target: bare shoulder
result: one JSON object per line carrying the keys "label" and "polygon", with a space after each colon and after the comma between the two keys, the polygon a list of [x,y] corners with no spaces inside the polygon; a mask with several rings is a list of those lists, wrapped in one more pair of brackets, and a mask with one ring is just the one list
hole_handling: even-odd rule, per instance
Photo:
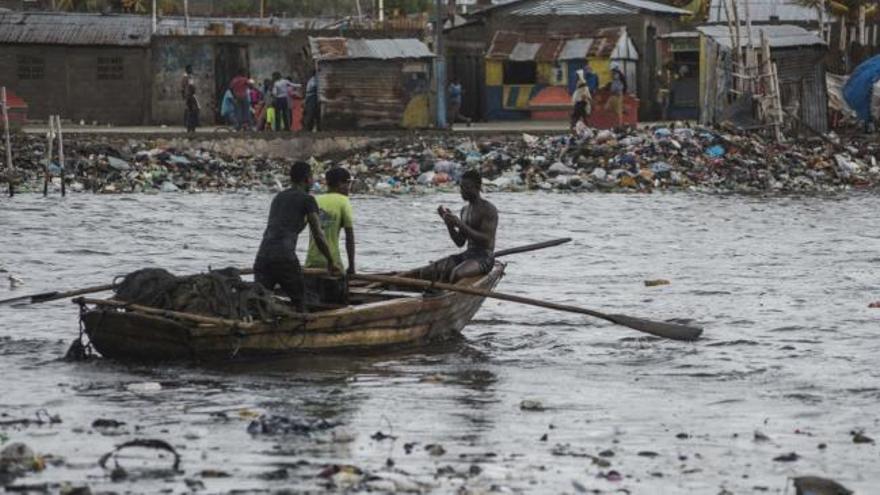
{"label": "bare shoulder", "polygon": [[480,204],[480,208],[483,213],[488,215],[495,216],[498,214],[497,209],[490,201],[483,199]]}

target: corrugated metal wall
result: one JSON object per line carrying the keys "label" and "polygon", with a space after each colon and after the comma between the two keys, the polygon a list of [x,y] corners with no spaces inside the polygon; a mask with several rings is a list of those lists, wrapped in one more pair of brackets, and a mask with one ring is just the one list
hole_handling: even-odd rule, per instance
{"label": "corrugated metal wall", "polygon": [[[416,87],[420,84],[427,85],[430,80],[429,65],[426,61],[406,60],[339,60],[319,63],[319,87],[321,104],[322,126],[327,129],[386,128],[401,127],[405,113],[413,94],[424,92],[428,89]],[[424,83],[413,82],[417,74],[424,74]]]}
{"label": "corrugated metal wall", "polygon": [[817,131],[824,132],[828,131],[827,94],[825,78],[825,70],[822,60],[824,53],[824,49],[803,47],[798,49],[774,50],[772,56],[777,65],[783,106],[790,109],[797,108],[799,118],[805,123]]}
{"label": "corrugated metal wall", "polygon": [[[772,59],[777,65],[783,107],[790,111],[795,111],[800,120],[815,130],[823,133],[828,131],[827,94],[825,76],[825,68],[822,62],[825,50],[820,47],[804,47],[789,49],[772,49]],[[704,36],[702,40],[701,61],[701,69],[700,121],[705,124],[717,123],[728,117],[732,109],[728,100],[728,91],[732,86],[730,52]],[[799,129],[795,126],[797,133],[806,133],[807,129]]]}

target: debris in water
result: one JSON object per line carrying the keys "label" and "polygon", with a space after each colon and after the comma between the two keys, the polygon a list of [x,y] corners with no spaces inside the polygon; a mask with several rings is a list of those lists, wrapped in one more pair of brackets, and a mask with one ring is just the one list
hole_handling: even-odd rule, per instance
{"label": "debris in water", "polygon": [[671,283],[669,280],[663,279],[656,279],[652,280],[645,280],[643,284],[647,287],[653,287],[657,286],[668,285]]}
{"label": "debris in water", "polygon": [[880,308],[880,301],[875,301],[877,302],[870,303],[868,307],[871,308]]}
{"label": "debris in water", "polygon": [[536,400],[531,400],[527,399],[520,402],[520,409],[526,411],[544,411],[545,409],[543,405],[540,401]]}
{"label": "debris in water", "polygon": [[301,420],[275,415],[263,415],[249,424],[247,428],[248,433],[253,435],[262,434],[266,435],[287,434],[296,434],[307,435],[317,431],[323,431],[331,429],[339,425],[339,423],[330,422],[324,419],[310,420]]}
{"label": "debris in water", "polygon": [[793,462],[797,461],[800,457],[797,453],[791,451],[791,453],[780,455],[774,458],[773,457],[773,461],[782,462]]}
{"label": "debris in water", "polygon": [[160,383],[156,382],[142,382],[138,383],[130,383],[125,386],[126,390],[133,393],[151,393],[161,391],[162,387]]}
{"label": "debris in water", "polygon": [[[171,453],[174,458],[172,469],[176,472],[179,471],[181,458],[177,451],[168,443],[163,440],[155,439],[135,439],[119,445],[113,450],[103,455],[99,460],[99,465],[106,470],[106,462],[120,451],[126,448],[137,447],[161,450]],[[116,465],[118,466],[118,461]]]}
{"label": "debris in water", "polygon": [[865,444],[869,443],[871,444],[875,443],[874,439],[864,434],[863,431],[858,430],[851,432],[852,438],[853,443],[860,444]]}
{"label": "debris in water", "polygon": [[8,277],[10,289],[14,289],[20,286],[24,285],[24,280],[14,275],[10,274]]}
{"label": "debris in water", "polygon": [[650,451],[641,451],[636,454],[639,456],[645,457],[652,458],[659,456],[660,455],[656,452]]}
{"label": "debris in water", "polygon": [[443,456],[446,452],[445,448],[439,444],[430,444],[425,446],[425,450],[432,456]]}
{"label": "debris in water", "polygon": [[855,493],[833,480],[814,476],[803,476],[793,478],[795,490],[795,495],[850,495]]}
{"label": "debris in water", "polygon": [[373,434],[370,438],[376,441],[382,441],[388,439],[396,440],[397,437],[392,435],[386,434],[381,431],[377,431],[377,432]]}
{"label": "debris in water", "polygon": [[125,425],[127,423],[111,419],[106,419],[100,418],[95,420],[94,420],[91,426],[94,428],[117,428]]}
{"label": "debris in water", "polygon": [[754,441],[759,442],[769,442],[770,438],[759,430],[754,431]]}

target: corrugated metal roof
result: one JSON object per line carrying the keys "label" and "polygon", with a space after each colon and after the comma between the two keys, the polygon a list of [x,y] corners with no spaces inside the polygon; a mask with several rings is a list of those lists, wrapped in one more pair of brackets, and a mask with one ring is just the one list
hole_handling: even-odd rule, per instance
{"label": "corrugated metal roof", "polygon": [[573,39],[566,42],[558,58],[561,60],[566,60],[585,59],[594,41],[591,37],[586,39]]}
{"label": "corrugated metal roof", "polygon": [[148,46],[151,36],[151,22],[149,18],[140,16],[104,16],[97,14],[90,14],[24,13],[0,13],[0,43],[23,44],[97,45],[128,46]]}
{"label": "corrugated metal roof", "polygon": [[631,15],[641,13],[647,13],[671,15],[691,15],[689,11],[661,3],[648,0],[517,0],[507,4],[494,6],[479,13],[484,14],[502,10],[507,11],[510,15],[525,16],[580,16],[603,15]]}
{"label": "corrugated metal roof", "polygon": [[497,31],[494,37],[491,45],[487,53],[486,58],[493,59],[506,59],[512,51],[518,42],[522,39],[522,35],[518,33],[503,31]]}
{"label": "corrugated metal roof", "polygon": [[542,43],[540,48],[535,57],[535,61],[548,62],[553,62],[558,60],[558,56],[566,40],[559,38],[553,38],[546,40]]}
{"label": "corrugated metal roof", "polygon": [[[497,31],[486,57],[490,59],[522,61],[534,60],[539,61],[549,61],[582,59],[587,57],[610,58],[615,55],[619,58],[638,59],[638,54],[620,53],[614,53],[620,45],[627,53],[631,48],[625,27],[609,27],[600,29],[588,35],[575,35],[575,37],[549,36],[542,37],[515,32]],[[627,40],[626,44],[620,44],[621,40]]]}
{"label": "corrugated metal roof", "polygon": [[[776,48],[783,48],[790,47],[824,45],[824,41],[817,35],[801,27],[792,25],[764,25],[762,26],[752,26],[751,34],[753,43],[758,47],[761,42],[761,33],[764,33],[771,47]],[[701,26],[696,29],[714,40],[719,44],[727,48],[731,48],[733,44],[733,38],[728,27],[724,25],[714,25],[710,26]],[[748,40],[748,29],[744,26],[740,26],[740,44],[745,45]]]}
{"label": "corrugated metal roof", "polygon": [[407,59],[430,58],[434,56],[425,44],[417,39],[366,39],[344,38],[317,38],[309,37],[313,59],[317,61],[348,59]]}
{"label": "corrugated metal roof", "polygon": [[661,14],[680,15],[692,15],[690,11],[661,3],[647,0],[616,0],[629,5],[638,8],[643,11]]}
{"label": "corrugated metal roof", "polygon": [[510,10],[510,15],[517,16],[581,16],[604,15],[633,15],[638,13],[637,9],[619,3],[613,0],[597,0],[593,1],[575,0],[539,0],[524,3]]}
{"label": "corrugated metal roof", "polygon": [[519,42],[514,47],[508,57],[508,60],[515,61],[533,61],[542,45],[541,43],[531,43]]}
{"label": "corrugated metal roof", "polygon": [[[753,23],[769,22],[774,16],[781,22],[818,22],[818,14],[816,9],[796,4],[793,0],[738,0],[732,4],[737,7],[737,14],[741,21],[745,21],[746,8]],[[707,23],[727,23],[727,16],[724,5],[724,0],[711,0]],[[833,20],[830,15],[826,13],[825,20]],[[728,3],[732,15],[735,13]]]}
{"label": "corrugated metal roof", "polygon": [[[150,16],[122,14],[107,15],[83,13],[30,12],[0,12],[0,43],[13,44],[44,44],[110,46],[147,46],[152,38]],[[229,18],[195,17],[189,19],[189,29],[185,29],[186,23],[182,17],[162,17],[158,19],[156,35],[204,35],[210,27],[223,26],[225,34],[234,35],[236,24],[260,28],[264,32],[283,35],[295,30],[308,29],[320,29],[331,24],[334,20],[322,18]]]}
{"label": "corrugated metal roof", "polygon": [[699,38],[699,32],[695,31],[678,31],[664,34],[658,36],[658,39],[680,39]]}

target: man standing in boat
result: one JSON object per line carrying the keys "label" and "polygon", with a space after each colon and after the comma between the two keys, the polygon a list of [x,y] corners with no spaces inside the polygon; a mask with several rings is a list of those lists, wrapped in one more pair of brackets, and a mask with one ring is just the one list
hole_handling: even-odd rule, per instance
{"label": "man standing in boat", "polygon": [[307,223],[318,249],[327,261],[327,265],[332,273],[340,273],[321,228],[317,202],[308,192],[312,183],[311,166],[307,163],[298,160],[290,169],[291,187],[277,194],[271,204],[268,221],[259,250],[254,263],[254,276],[256,282],[271,290],[278,284],[300,312],[305,312],[304,295],[304,281],[303,272],[295,251],[298,236]]}
{"label": "man standing in boat", "polygon": [[462,208],[460,218],[443,206],[438,207],[438,213],[444,221],[453,242],[460,247],[468,244],[466,251],[435,262],[432,266],[433,277],[447,275],[448,280],[454,283],[464,278],[490,273],[494,265],[494,252],[498,215],[497,210],[493,204],[481,197],[482,177],[476,170],[468,170],[462,176],[460,183],[460,192],[462,197],[468,204]]}
{"label": "man standing in boat", "polygon": [[[334,167],[325,172],[325,179],[328,190],[326,194],[319,195],[316,200],[318,206],[322,230],[325,236],[336,264],[341,267],[342,263],[339,247],[340,231],[345,230],[345,244],[348,262],[347,273],[351,274],[355,273],[355,242],[353,226],[354,220],[353,210],[349,198],[350,191],[351,175],[344,167]],[[327,259],[322,256],[314,237],[311,236],[306,259],[306,268],[328,269]]]}

